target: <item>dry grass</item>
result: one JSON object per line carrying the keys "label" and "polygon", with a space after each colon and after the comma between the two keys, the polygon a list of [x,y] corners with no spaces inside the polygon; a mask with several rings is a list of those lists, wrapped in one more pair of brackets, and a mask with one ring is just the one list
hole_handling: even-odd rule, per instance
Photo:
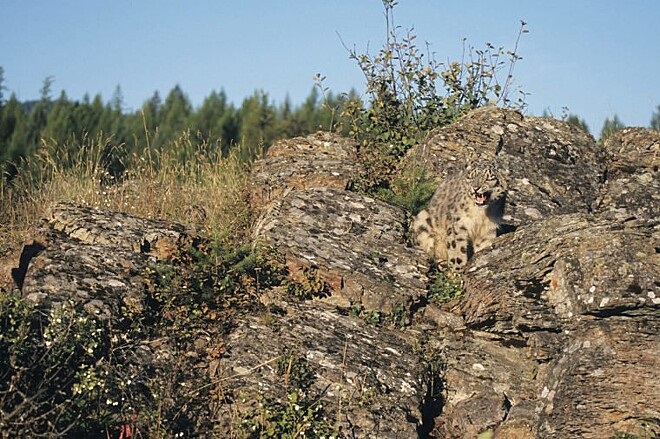
{"label": "dry grass", "polygon": [[[44,140],[38,153],[20,165],[20,172],[10,184],[0,181],[0,255],[18,246],[23,241],[25,232],[41,218],[52,203],[59,201],[68,201],[91,207],[125,212],[148,218],[159,218],[188,224],[195,223],[210,235],[226,239],[237,240],[244,237],[252,222],[248,196],[248,163],[258,149],[237,146],[228,157],[220,157],[218,145],[197,142],[187,132],[159,151],[146,144],[141,154],[126,154],[123,145],[114,145],[112,137],[99,136],[95,138],[84,137],[78,141],[66,145]],[[103,164],[109,155],[117,158],[125,170],[120,181],[116,181]]]}

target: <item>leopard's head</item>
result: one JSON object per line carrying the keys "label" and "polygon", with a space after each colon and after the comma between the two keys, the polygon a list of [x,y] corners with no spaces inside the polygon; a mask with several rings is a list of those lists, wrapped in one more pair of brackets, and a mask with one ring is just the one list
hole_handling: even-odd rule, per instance
{"label": "leopard's head", "polygon": [[477,206],[486,206],[496,202],[505,195],[506,190],[502,174],[498,172],[495,164],[489,161],[477,160],[472,162],[467,166],[465,176],[470,192],[470,194]]}

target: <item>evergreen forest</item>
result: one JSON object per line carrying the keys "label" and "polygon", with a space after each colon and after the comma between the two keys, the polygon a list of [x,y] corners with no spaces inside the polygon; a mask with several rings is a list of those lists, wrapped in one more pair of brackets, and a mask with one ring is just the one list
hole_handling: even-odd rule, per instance
{"label": "evergreen forest", "polygon": [[[224,91],[212,91],[196,109],[184,91],[176,84],[163,99],[157,91],[136,111],[124,111],[121,87],[117,87],[110,100],[105,101],[99,93],[92,98],[86,94],[80,101],[70,99],[64,90],[56,97],[52,96],[53,78],[46,78],[40,91],[40,100],[21,103],[13,93],[6,97],[2,67],[0,67],[0,161],[5,179],[10,179],[16,174],[18,165],[37,151],[45,144],[65,145],[69,148],[79,148],[84,138],[110,137],[112,145],[122,145],[114,150],[114,154],[129,155],[140,155],[146,146],[160,151],[184,133],[199,144],[213,145],[214,152],[225,157],[233,146],[240,144],[263,147],[278,139],[297,136],[323,129],[329,129],[332,122],[332,108],[338,108],[340,99],[329,93],[322,95],[318,87],[312,87],[309,95],[303,103],[295,106],[287,99],[281,104],[274,103],[266,92],[257,90],[238,106],[231,103]],[[115,165],[121,161],[121,157],[111,157]]]}

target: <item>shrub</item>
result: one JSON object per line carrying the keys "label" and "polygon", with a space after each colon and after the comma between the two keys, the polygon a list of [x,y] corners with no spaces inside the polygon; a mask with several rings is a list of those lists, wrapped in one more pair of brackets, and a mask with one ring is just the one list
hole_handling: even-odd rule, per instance
{"label": "shrub", "polygon": [[46,315],[20,296],[20,292],[0,291],[0,374],[2,378],[0,386],[0,431],[9,432],[16,437],[56,437],[94,432],[101,434],[103,422],[111,413],[101,409],[99,402],[104,392],[107,379],[101,372],[103,363],[102,358],[108,351],[107,333],[101,325],[72,303],[67,302],[55,307]]}
{"label": "shrub", "polygon": [[[212,387],[205,368],[196,367],[196,358],[203,357],[206,364],[218,359],[223,350],[212,342],[205,348],[197,347],[200,340],[216,340],[221,343],[223,332],[230,328],[235,314],[257,310],[260,290],[281,283],[287,271],[278,256],[266,249],[245,246],[233,247],[218,241],[194,242],[169,260],[151,265],[143,275],[147,284],[146,299],[140,307],[126,304],[111,322],[99,321],[85,311],[81,303],[65,302],[45,312],[21,297],[21,293],[0,291],[0,404],[0,431],[20,437],[82,437],[115,435],[120,432],[151,437],[172,437],[176,434],[194,435],[212,430],[213,408]],[[297,382],[305,378],[294,374],[304,368],[294,361],[290,381]]]}
{"label": "shrub", "polygon": [[[395,164],[411,146],[422,141],[429,131],[448,124],[469,110],[487,105],[496,105],[525,107],[523,92],[517,100],[512,100],[514,66],[522,58],[517,54],[518,44],[523,33],[527,33],[526,23],[522,21],[514,49],[510,51],[487,44],[485,49],[465,48],[463,59],[445,64],[437,61],[428,44],[422,50],[417,44],[417,37],[410,29],[402,35],[400,27],[394,24],[394,9],[397,4],[395,0],[383,0],[387,38],[385,44],[376,55],[360,53],[343,45],[365,76],[367,101],[366,106],[360,100],[353,97],[346,100],[342,108],[341,117],[350,134],[358,140],[363,152],[362,156],[369,159],[358,188],[368,192],[381,188],[388,188]],[[506,72],[502,79],[502,71]]]}
{"label": "shrub", "polygon": [[443,267],[434,266],[429,274],[430,282],[428,289],[428,297],[431,302],[438,303],[447,302],[459,298],[463,295],[463,284],[460,273],[456,272],[449,268]]}
{"label": "shrub", "polygon": [[279,357],[276,364],[276,371],[283,380],[286,396],[280,399],[262,396],[257,397],[258,405],[257,409],[245,414],[240,422],[241,437],[250,438],[284,438],[288,439],[299,438],[327,439],[344,437],[338,428],[332,425],[327,418],[323,402],[320,396],[312,392],[311,388],[316,379],[316,374],[305,358],[290,351],[285,351]]}
{"label": "shrub", "polygon": [[301,267],[295,272],[291,273],[289,279],[285,282],[287,293],[301,300],[309,300],[315,298],[322,298],[330,296],[330,287],[320,274],[318,267],[313,265],[308,267]]}

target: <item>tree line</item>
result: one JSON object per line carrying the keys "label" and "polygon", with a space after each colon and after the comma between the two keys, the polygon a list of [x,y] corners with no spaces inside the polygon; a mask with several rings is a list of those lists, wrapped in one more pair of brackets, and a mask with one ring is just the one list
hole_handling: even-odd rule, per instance
{"label": "tree line", "polygon": [[102,135],[112,136],[112,144],[121,145],[127,153],[140,153],[144,147],[162,148],[186,132],[200,142],[214,145],[219,153],[226,155],[232,146],[239,144],[268,146],[277,139],[303,135],[321,129],[329,129],[333,122],[334,110],[339,107],[341,99],[313,87],[305,101],[295,107],[288,97],[277,106],[265,91],[256,91],[238,106],[231,103],[224,91],[212,91],[198,108],[194,108],[184,91],[177,85],[162,99],[157,91],[136,111],[124,111],[121,89],[118,85],[111,99],[105,103],[99,93],[92,98],[87,94],[79,101],[70,99],[63,90],[57,98],[52,97],[53,78],[49,77],[44,80],[38,101],[20,102],[13,93],[6,99],[2,66],[0,68],[0,160],[5,174],[17,171],[13,165],[37,151],[43,141],[76,146],[81,138]]}
{"label": "tree line", "polygon": [[[53,77],[44,80],[38,101],[20,102],[13,93],[6,100],[4,81],[4,70],[0,66],[0,170],[5,178],[17,173],[16,163],[38,151],[43,141],[77,148],[82,137],[111,136],[113,145],[121,145],[126,154],[139,154],[147,147],[161,149],[186,132],[201,144],[213,145],[217,152],[225,157],[233,145],[268,146],[277,139],[304,135],[318,130],[335,128],[342,110],[355,105],[364,108],[355,91],[335,96],[318,82],[302,104],[294,106],[288,98],[277,106],[264,91],[256,91],[238,106],[230,102],[224,91],[212,91],[198,108],[194,108],[184,91],[177,85],[162,99],[157,91],[136,111],[124,111],[121,89],[118,85],[110,100],[105,103],[99,93],[92,97],[86,95],[79,101],[71,100],[63,90],[57,98],[52,97]],[[600,134],[601,140],[625,126],[616,116],[606,120]],[[588,132],[585,121],[573,114],[563,118]],[[660,105],[650,121],[651,128],[660,129]],[[372,124],[373,114],[366,113]]]}

